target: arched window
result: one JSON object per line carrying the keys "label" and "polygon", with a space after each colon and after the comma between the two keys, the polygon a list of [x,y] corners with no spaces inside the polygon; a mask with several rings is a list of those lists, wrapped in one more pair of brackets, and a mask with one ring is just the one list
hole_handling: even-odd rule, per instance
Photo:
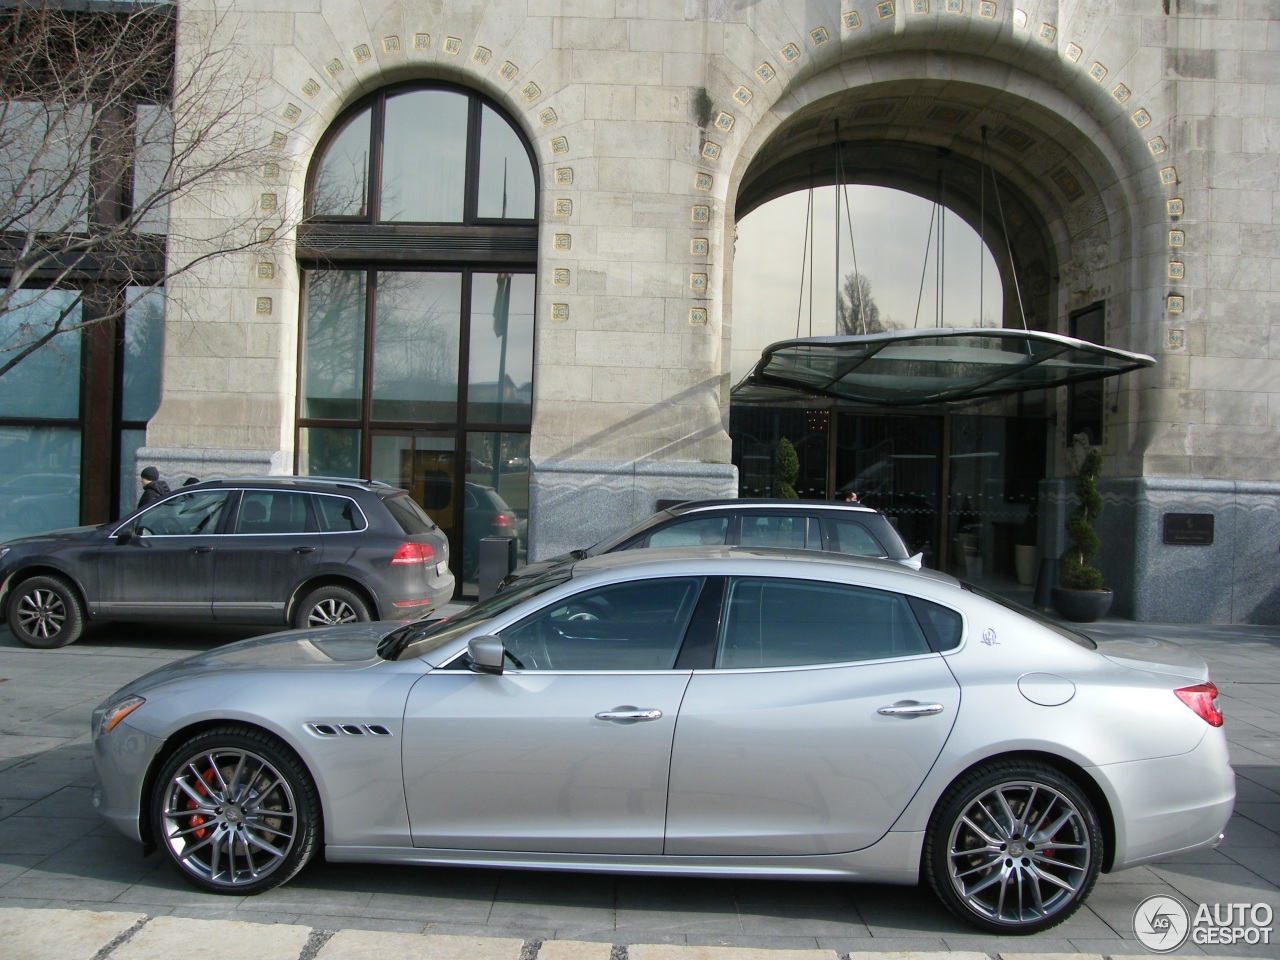
{"label": "arched window", "polygon": [[304,474],[372,477],[408,489],[451,539],[454,568],[467,593],[473,592],[480,538],[493,535],[523,539],[528,505],[528,446],[532,399],[537,183],[531,152],[517,129],[497,108],[472,91],[447,86],[405,85],[382,90],[348,109],[323,139],[309,171],[305,219],[299,230],[298,255],[303,278],[297,418],[297,470]]}

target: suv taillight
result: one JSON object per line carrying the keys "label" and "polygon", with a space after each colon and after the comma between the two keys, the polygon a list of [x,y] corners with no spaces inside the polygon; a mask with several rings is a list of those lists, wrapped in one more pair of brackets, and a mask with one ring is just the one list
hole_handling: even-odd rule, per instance
{"label": "suv taillight", "polygon": [[1199,716],[1213,727],[1222,727],[1224,720],[1223,715],[1216,705],[1217,688],[1211,681],[1200,684],[1174,690],[1175,695]]}
{"label": "suv taillight", "polygon": [[401,545],[391,560],[392,565],[425,563],[434,561],[435,553],[431,545],[422,543],[406,542]]}
{"label": "suv taillight", "polygon": [[500,512],[494,516],[493,523],[493,527],[501,529],[514,527],[516,518],[511,514]]}

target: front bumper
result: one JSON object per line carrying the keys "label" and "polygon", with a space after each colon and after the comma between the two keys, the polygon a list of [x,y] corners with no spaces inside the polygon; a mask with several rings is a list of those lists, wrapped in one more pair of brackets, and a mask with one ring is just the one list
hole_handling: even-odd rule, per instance
{"label": "front bumper", "polygon": [[94,763],[97,777],[91,796],[93,807],[105,820],[126,837],[139,842],[144,841],[140,819],[147,800],[143,796],[146,776],[152,761],[162,744],[161,740],[130,727],[126,719],[109,733],[95,737],[93,744]]}

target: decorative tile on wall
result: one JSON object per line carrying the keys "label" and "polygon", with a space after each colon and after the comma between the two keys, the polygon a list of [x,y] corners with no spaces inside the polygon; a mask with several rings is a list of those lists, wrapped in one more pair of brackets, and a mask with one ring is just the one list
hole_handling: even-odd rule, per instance
{"label": "decorative tile on wall", "polygon": [[500,70],[500,75],[506,80],[510,81],[515,79],[519,72],[519,68],[515,64],[510,61],[506,61]]}
{"label": "decorative tile on wall", "polygon": [[482,65],[487,65],[492,57],[492,51],[485,47],[481,46],[477,46],[474,51],[472,57],[473,62]]}
{"label": "decorative tile on wall", "polygon": [[692,307],[689,312],[689,323],[692,325],[706,325],[708,317],[708,312],[706,308],[702,307]]}
{"label": "decorative tile on wall", "polygon": [[842,22],[844,29],[852,31],[860,28],[861,24],[860,15],[856,12],[850,12],[842,14]]}
{"label": "decorative tile on wall", "polygon": [[561,198],[554,201],[554,215],[558,217],[568,217],[572,215],[573,211],[573,202],[571,199]]}
{"label": "decorative tile on wall", "polygon": [[456,56],[461,52],[462,46],[462,42],[460,38],[454,37],[446,37],[443,47],[444,53],[452,56]]}
{"label": "decorative tile on wall", "polygon": [[702,191],[709,191],[713,185],[713,178],[709,173],[700,172],[695,175],[695,189]]}
{"label": "decorative tile on wall", "polygon": [[710,222],[710,205],[694,205],[691,209],[691,220],[695,223],[706,223]]}
{"label": "decorative tile on wall", "polygon": [[1144,128],[1152,122],[1151,116],[1145,108],[1140,108],[1131,115],[1132,121],[1137,128]]}
{"label": "decorative tile on wall", "polygon": [[430,49],[431,42],[431,38],[430,34],[424,33],[416,33],[414,36],[414,42],[413,46],[416,51],[425,51]]}
{"label": "decorative tile on wall", "polygon": [[888,19],[894,16],[895,9],[894,4],[891,0],[886,0],[886,2],[877,3],[876,10],[878,16],[880,20]]}
{"label": "decorative tile on wall", "polygon": [[1168,265],[1168,278],[1172,280],[1184,280],[1186,275],[1185,270],[1185,263],[1178,261],[1170,261]]}
{"label": "decorative tile on wall", "polygon": [[572,247],[572,238],[570,234],[564,233],[556,233],[553,238],[553,248],[559,251],[569,251]]}
{"label": "decorative tile on wall", "polygon": [[256,300],[255,310],[258,315],[270,315],[273,310],[273,300],[269,297],[258,297]]}
{"label": "decorative tile on wall", "polygon": [[1079,61],[1083,52],[1081,47],[1074,43],[1069,43],[1066,48],[1065,55],[1068,60],[1074,63]]}
{"label": "decorative tile on wall", "polygon": [[357,63],[363,63],[367,62],[371,59],[372,55],[370,48],[367,44],[360,44],[352,49],[352,55]]}
{"label": "decorative tile on wall", "polygon": [[997,14],[997,4],[991,0],[983,0],[979,4],[979,14],[982,18],[989,19],[994,19]]}
{"label": "decorative tile on wall", "polygon": [[314,78],[309,78],[302,86],[303,93],[309,98],[313,98],[319,94],[321,89],[319,84]]}
{"label": "decorative tile on wall", "polygon": [[1171,248],[1180,248],[1185,246],[1186,238],[1185,230],[1177,229],[1169,231],[1168,236],[1168,243]]}
{"label": "decorative tile on wall", "polygon": [[562,322],[569,320],[569,308],[568,304],[562,303],[553,303],[551,306],[551,315],[553,321]]}
{"label": "decorative tile on wall", "polygon": [[699,237],[691,239],[690,248],[690,252],[692,256],[699,257],[706,257],[709,253],[709,238]]}
{"label": "decorative tile on wall", "polygon": [[1184,215],[1185,206],[1182,198],[1172,198],[1167,201],[1167,211],[1170,217],[1180,217]]}
{"label": "decorative tile on wall", "polygon": [[753,94],[746,86],[739,86],[734,94],[734,100],[745,106],[752,100]]}
{"label": "decorative tile on wall", "polygon": [[555,182],[559,185],[571,185],[574,180],[574,172],[572,167],[562,167],[555,170]]}
{"label": "decorative tile on wall", "polygon": [[568,137],[560,136],[552,139],[551,144],[553,154],[566,154],[569,150]]}
{"label": "decorative tile on wall", "polygon": [[810,31],[810,40],[815,46],[819,46],[825,43],[830,39],[828,31],[825,27],[819,27]]}
{"label": "decorative tile on wall", "polygon": [[382,41],[384,52],[391,54],[398,54],[401,50],[401,42],[399,36],[385,36]]}

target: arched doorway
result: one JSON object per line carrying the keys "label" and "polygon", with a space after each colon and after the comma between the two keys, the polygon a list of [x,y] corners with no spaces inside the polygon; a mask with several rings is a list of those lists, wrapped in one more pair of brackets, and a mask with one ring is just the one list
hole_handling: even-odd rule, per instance
{"label": "arched doorway", "polygon": [[387,87],[355,103],[330,127],[313,158],[307,181],[305,218],[297,238],[302,283],[297,400],[297,471],[302,474],[368,477],[408,489],[451,540],[451,562],[464,594],[474,594],[479,542],[485,536],[515,537],[523,548],[528,509],[528,457],[534,363],[537,173],[527,141],[501,109],[474,91],[448,85],[419,83]]}
{"label": "arched doorway", "polygon": [[[856,183],[901,190],[935,201],[986,238],[996,264],[1004,305],[1001,326],[1107,339],[1107,310],[1125,299],[1104,300],[1104,271],[1124,256],[1129,239],[1124,199],[1111,160],[1082,128],[1066,120],[1059,109],[1066,101],[1060,89],[1041,101],[963,81],[920,79],[867,84],[831,94],[822,75],[797,87],[795,109],[761,137],[742,171],[735,210],[738,221],[775,198],[825,184]],[[1075,414],[1091,409],[1120,413],[1119,391],[1090,385],[1061,391],[1035,390],[981,402],[928,404],[907,410],[859,402],[787,400],[737,391],[731,404],[731,426],[743,495],[768,495],[772,446],[785,434],[801,455],[801,496],[833,497],[850,488],[897,520],[911,546],[926,553],[926,563],[967,577],[1016,576],[1015,544],[1045,540],[1046,483],[1063,460],[1061,439],[1072,437]],[[1091,442],[1105,443],[1100,415]],[[735,279],[734,298],[753,298]],[[920,279],[920,260],[907,267]]]}

